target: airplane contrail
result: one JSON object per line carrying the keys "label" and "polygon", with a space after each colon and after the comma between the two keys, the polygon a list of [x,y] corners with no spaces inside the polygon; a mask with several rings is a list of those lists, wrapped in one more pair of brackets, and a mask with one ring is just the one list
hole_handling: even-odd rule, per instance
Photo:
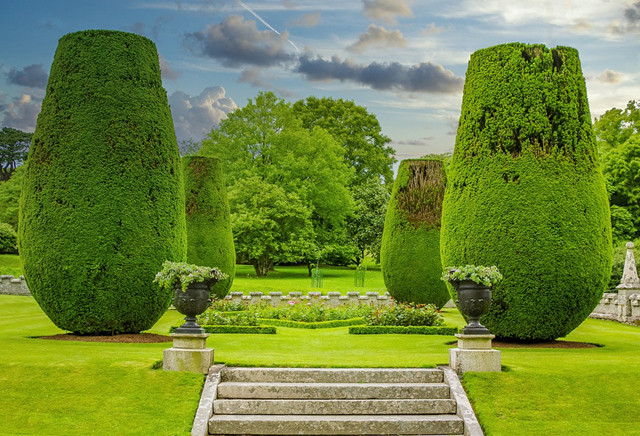
{"label": "airplane contrail", "polygon": [[[254,11],[247,5],[242,1],[240,0],[235,0],[236,2],[237,3],[250,13],[257,19],[267,27],[278,35],[280,36],[281,34]],[[297,53],[301,53],[299,49],[291,40],[287,38],[287,41],[294,47],[297,52]]]}

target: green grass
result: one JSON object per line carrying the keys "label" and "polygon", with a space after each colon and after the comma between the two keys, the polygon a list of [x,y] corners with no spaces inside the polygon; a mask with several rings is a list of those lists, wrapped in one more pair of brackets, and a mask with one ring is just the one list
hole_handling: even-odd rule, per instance
{"label": "green grass", "polygon": [[[203,375],[152,370],[153,363],[162,359],[162,350],[171,344],[115,344],[59,341],[36,339],[30,337],[62,333],[47,318],[31,297],[0,295],[0,348],[2,356],[0,360],[0,434],[37,434],[60,435],[101,434],[142,435],[172,435],[189,433],[203,382]],[[165,334],[171,325],[178,322],[179,315],[173,311],[166,314],[152,331]]]}
{"label": "green grass", "polygon": [[356,291],[363,293],[373,291],[384,294],[386,290],[379,266],[368,266],[365,278],[364,287],[354,287],[355,268],[342,267],[321,267],[323,274],[323,288],[311,288],[311,279],[308,275],[307,267],[291,266],[276,266],[274,271],[269,271],[267,277],[257,278],[254,269],[251,265],[237,265],[235,278],[230,291],[240,291],[246,294],[255,291],[260,291],[264,293],[275,291],[286,293],[293,291],[298,291],[304,294],[313,291],[318,291],[324,294],[331,291],[339,291],[344,294],[350,291]]}
{"label": "green grass", "polygon": [[16,278],[23,274],[22,263],[19,255],[11,254],[0,254],[0,275],[14,275]]}
{"label": "green grass", "polygon": [[[28,337],[59,333],[31,298],[0,295],[0,434],[146,434],[171,435],[189,433],[203,380],[202,376],[151,370],[152,364],[162,358],[162,351],[169,344],[112,344],[48,341]],[[640,328],[606,321],[588,320],[564,339],[601,344],[605,347],[586,349],[502,349],[503,373],[466,373],[463,383],[487,435],[640,435],[640,416],[637,412],[640,396],[637,386],[640,379]],[[215,348],[215,362],[246,366],[429,367],[447,363],[453,336],[392,335],[349,335],[347,327],[312,330],[279,327],[276,335],[218,334],[209,336],[208,345]],[[270,283],[280,291],[289,292],[289,286],[302,287],[308,283],[305,268],[281,267],[267,279],[245,278],[247,282]],[[171,310],[151,331],[166,334],[171,326],[179,322],[180,316]],[[447,323],[461,326],[465,323],[457,311],[448,309],[443,312]],[[336,269],[336,282],[347,286],[353,271]]]}

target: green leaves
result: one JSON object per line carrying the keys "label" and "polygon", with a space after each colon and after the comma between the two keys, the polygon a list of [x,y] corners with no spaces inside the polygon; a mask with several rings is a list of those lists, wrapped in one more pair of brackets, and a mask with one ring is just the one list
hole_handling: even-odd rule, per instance
{"label": "green leaves", "polygon": [[490,287],[502,280],[503,276],[495,265],[487,267],[488,266],[463,265],[465,266],[445,267],[441,279],[449,282],[456,281],[470,280],[478,284]]}
{"label": "green leaves", "polygon": [[214,268],[189,264],[185,262],[179,262],[165,261],[162,265],[162,269],[157,273],[153,281],[162,287],[169,290],[173,290],[176,284],[180,283],[183,293],[191,283],[208,281],[213,282],[228,278],[227,274],[221,272],[218,268]]}

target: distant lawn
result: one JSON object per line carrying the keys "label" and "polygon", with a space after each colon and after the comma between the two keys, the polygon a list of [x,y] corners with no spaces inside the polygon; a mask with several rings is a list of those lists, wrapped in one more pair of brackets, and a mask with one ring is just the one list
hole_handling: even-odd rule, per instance
{"label": "distant lawn", "polygon": [[[357,291],[361,293],[372,291],[384,294],[386,290],[379,266],[370,265],[365,275],[364,287],[354,287],[355,269],[346,267],[321,267],[324,276],[322,288],[311,288],[311,279],[308,275],[308,270],[306,266],[276,266],[274,271],[269,271],[266,278],[257,278],[254,269],[251,265],[237,265],[235,278],[231,291],[240,291],[246,294],[253,291],[260,291],[266,294],[277,291],[285,293],[292,291],[298,291],[306,294],[311,291],[319,291],[325,294],[330,291],[339,291],[345,294],[350,291]],[[12,274],[17,277],[23,273],[21,261],[19,255],[0,255],[0,274]]]}
{"label": "distant lawn", "polygon": [[[51,324],[32,298],[0,295],[0,434],[154,434],[163,435],[188,434],[204,378],[200,375],[171,373],[150,369],[170,344],[110,344],[50,341],[28,337],[61,332]],[[640,328],[604,321],[588,320],[565,339],[601,344],[605,347],[586,349],[502,349],[502,362],[507,370],[501,373],[466,373],[463,382],[487,435],[640,435],[640,416],[637,412],[640,396],[637,382],[640,377]],[[388,335],[348,335],[346,327],[321,330],[303,330],[278,327],[277,335],[211,335],[207,343],[215,349],[215,361],[233,365],[369,367],[430,367],[447,362],[453,336]],[[164,334],[181,316],[170,310],[151,331]],[[445,310],[446,322],[462,326],[464,321],[456,310]]]}
{"label": "distant lawn", "polygon": [[16,278],[23,274],[22,264],[20,256],[12,254],[0,254],[0,275],[14,275]]}

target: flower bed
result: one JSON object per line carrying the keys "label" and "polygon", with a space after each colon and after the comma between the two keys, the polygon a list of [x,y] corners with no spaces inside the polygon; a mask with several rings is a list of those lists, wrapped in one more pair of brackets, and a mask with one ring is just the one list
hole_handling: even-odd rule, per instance
{"label": "flower bed", "polygon": [[[200,325],[206,333],[219,334],[276,334],[277,330],[274,326],[257,326],[235,325]],[[180,326],[172,326],[169,331],[172,333]]]}
{"label": "flower bed", "polygon": [[410,334],[433,335],[453,335],[458,333],[458,327],[449,325],[431,326],[355,326],[349,327],[349,334]]}
{"label": "flower bed", "polygon": [[283,319],[260,319],[260,323],[264,325],[270,325],[275,326],[295,328],[312,329],[331,328],[348,326],[361,325],[366,323],[363,317],[343,320],[337,320],[314,322],[306,322],[294,321]]}

